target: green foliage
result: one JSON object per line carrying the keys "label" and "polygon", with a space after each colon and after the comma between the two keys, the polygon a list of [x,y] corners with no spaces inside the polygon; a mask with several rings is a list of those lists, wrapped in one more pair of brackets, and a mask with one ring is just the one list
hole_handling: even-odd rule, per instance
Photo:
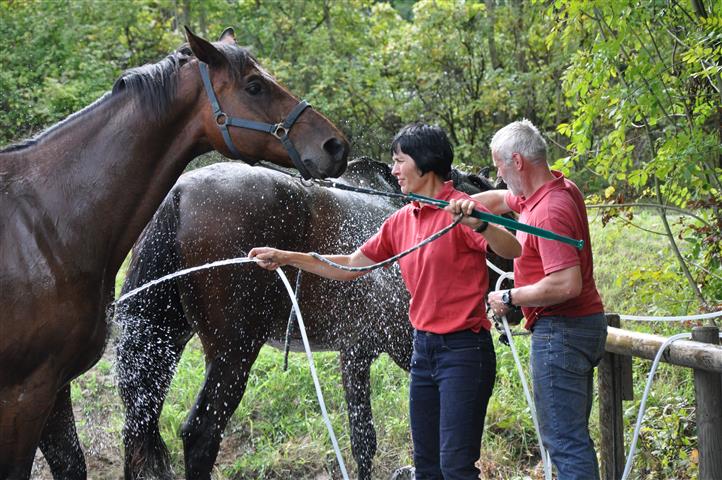
{"label": "green foliage", "polygon": [[114,81],[124,69],[160,59],[181,42],[182,37],[171,29],[168,6],[173,2],[138,2],[129,0],[115,1],[110,9],[106,3],[93,0],[81,0],[70,2],[19,0],[11,2],[0,2],[0,33],[3,39],[3,53],[0,66],[0,143],[5,143],[32,135],[91,103],[111,88]]}
{"label": "green foliage", "polygon": [[[684,314],[698,311],[693,283],[712,306],[722,303],[722,141],[722,3],[702,1],[708,11],[694,11],[686,2],[561,0],[551,2],[431,0],[412,1],[338,0],[283,2],[279,0],[103,0],[0,0],[0,35],[4,40],[0,65],[0,144],[34,135],[108,92],[123,70],[160,59],[184,42],[183,24],[212,40],[227,26],[234,26],[239,44],[249,45],[268,70],[345,130],[352,143],[353,155],[387,159],[389,141],[401,125],[419,119],[440,124],[450,133],[458,162],[471,166],[490,165],[488,142],[497,127],[524,116],[534,121],[549,140],[556,167],[565,171],[586,191],[601,194],[606,203],[650,202],[692,210],[695,216],[672,217],[670,227],[692,279],[685,284],[681,261],[676,263],[667,237],[649,234],[631,225],[664,233],[662,218],[621,207],[598,216],[592,229],[597,281],[609,311],[644,314]],[[264,348],[251,376],[248,392],[226,431],[229,461],[221,459],[228,478],[286,478],[337,469],[317,407],[304,356],[292,354],[290,372],[281,372],[279,352]],[[639,476],[695,477],[689,370],[661,368],[638,458]],[[485,439],[486,476],[516,477],[521,469],[532,474],[538,460],[535,437],[509,350],[498,345],[498,381],[488,415]],[[384,356],[372,366],[373,402],[379,438],[376,471],[384,474],[411,461],[407,415],[407,377]],[[178,471],[182,471],[180,429],[203,378],[203,357],[197,345],[186,350],[163,413],[161,427]],[[86,445],[95,438],[85,427],[111,417],[111,432],[119,445],[120,411],[86,402],[114,397],[109,363],[104,362],[73,383],[73,401],[82,406],[81,438]],[[352,469],[342,390],[339,375],[334,354],[316,355],[333,423]],[[665,335],[679,331],[679,326],[631,326]],[[648,365],[644,361],[635,366],[635,388],[641,389]],[[528,340],[521,336],[516,342],[524,359],[528,354]],[[194,161],[194,167],[223,159],[216,154]],[[633,422],[633,402],[625,420]]]}
{"label": "green foliage", "polygon": [[[722,215],[717,201],[722,193],[722,148],[721,144],[722,98],[722,30],[718,21],[722,16],[722,4],[711,1],[709,12],[687,11],[687,4],[678,3],[612,1],[605,2],[559,0],[547,8],[559,21],[549,34],[547,42],[578,42],[581,36],[581,47],[573,56],[563,78],[566,105],[573,111],[568,121],[557,125],[558,132],[569,138],[570,163],[593,170],[625,198],[649,198],[657,204],[686,207],[692,204],[702,208],[713,230],[720,223]],[[722,257],[722,244],[716,235],[703,235],[695,241],[702,260],[690,284],[693,289],[702,284],[700,298],[706,297],[713,306],[722,296],[714,275],[705,273],[719,271]],[[682,235],[690,237],[698,234],[701,225],[688,225]]]}
{"label": "green foliage", "polygon": [[[683,315],[697,312],[693,295],[685,286],[684,278],[675,262],[667,241],[660,233],[662,229],[661,220],[655,215],[644,211],[630,219],[620,216],[604,224],[601,210],[596,210],[590,217],[590,225],[591,241],[594,249],[595,271],[595,280],[603,296],[606,311],[637,315]],[[631,256],[619,252],[635,252]]]}

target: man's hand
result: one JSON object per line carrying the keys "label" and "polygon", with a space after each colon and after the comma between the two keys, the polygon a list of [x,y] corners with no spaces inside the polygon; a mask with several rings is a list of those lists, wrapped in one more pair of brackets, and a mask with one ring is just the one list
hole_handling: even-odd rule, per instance
{"label": "man's hand", "polygon": [[507,314],[510,309],[507,305],[503,303],[502,299],[502,295],[505,290],[497,290],[488,293],[488,302],[493,312],[496,316],[501,317]]}

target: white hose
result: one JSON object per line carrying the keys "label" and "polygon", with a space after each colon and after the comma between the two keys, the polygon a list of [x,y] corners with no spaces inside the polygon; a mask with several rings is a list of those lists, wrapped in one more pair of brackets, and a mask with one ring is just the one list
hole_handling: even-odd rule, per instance
{"label": "white hose", "polygon": [[632,443],[627,458],[624,471],[622,476],[622,480],[626,480],[631,470],[637,442],[646,406],[646,402],[655,372],[662,355],[668,346],[675,341],[684,338],[691,338],[691,333],[681,333],[669,337],[661,346],[656,355],[649,373],[643,396],[641,400],[635,428]]}
{"label": "white hose", "polygon": [[[323,418],[328,430],[333,446],[344,480],[349,479],[336,437],[328,415],[315,367],[302,316],[295,294],[284,272],[279,267],[276,271],[284,284],[291,300],[295,311],[303,341]],[[544,467],[545,480],[551,480],[552,476],[550,457],[542,443],[537,416],[532,398],[506,317],[502,316],[502,322],[515,362],[536,431],[540,452]],[[631,470],[642,421],[646,407],[646,403],[656,369],[663,353],[672,342],[684,338],[691,338],[691,333],[681,333],[668,338],[661,346],[655,358],[651,368],[640,405],[632,442],[627,458],[622,480],[626,480]],[[185,269],[169,274],[147,283],[124,294],[114,302],[118,304],[144,290],[165,281],[194,272],[199,270],[234,264],[239,264],[259,261],[246,257],[240,257],[213,262],[199,266]],[[619,315],[620,319],[642,321],[678,321],[699,320],[718,317],[722,316],[722,311],[689,316],[656,317],[646,316]],[[495,289],[499,290],[502,281],[507,278],[513,279],[513,273],[503,271],[487,260],[487,265],[500,275]]]}
{"label": "white hose", "polygon": [[328,430],[338,462],[344,479],[345,480],[349,479],[341,453],[335,436],[334,431],[328,416],[321,388],[315,369],[313,357],[306,333],[305,327],[300,309],[294,292],[286,276],[279,267],[276,271],[283,282],[285,286],[296,312],[296,316],[302,337],[312,376],[323,418]]}
{"label": "white hose", "polygon": [[[632,468],[637,441],[641,430],[641,426],[646,408],[646,403],[657,367],[666,348],[675,341],[686,338],[691,338],[691,333],[681,333],[669,337],[660,347],[656,355],[649,373],[640,405],[632,441],[621,480],[627,480]],[[532,414],[532,419],[536,429],[541,454],[544,465],[545,480],[551,480],[551,461],[542,444],[540,432],[533,402],[527,384],[506,316],[502,316],[502,321],[505,333],[509,342],[526,398]],[[620,319],[644,321],[686,321],[707,319],[722,316],[722,311],[711,313],[687,316],[671,316],[663,317],[619,315]],[[504,272],[487,260],[487,265],[493,270],[500,274],[495,290],[499,290],[502,281],[507,278],[513,278],[513,272]]]}
{"label": "white hose", "polygon": [[[301,312],[296,299],[295,294],[286,276],[279,267],[276,271],[285,286],[293,305],[307,356],[318,400],[324,421],[327,427],[342,475],[344,480],[349,480],[348,475],[333,428],[329,419],[325,403],[316,371]],[[258,262],[258,260],[246,257],[239,257],[209,263],[204,265],[188,268],[169,274],[145,284],[128,292],[117,299],[115,303],[117,304],[138,293],[146,289],[165,281],[200,270],[234,264],[239,264],[251,262]]]}
{"label": "white hose", "polygon": [[[543,445],[538,420],[536,413],[534,402],[532,398],[518,353],[505,315],[501,317],[505,333],[507,337],[522,385],[523,391],[527,401],[531,414],[537,437],[544,470],[545,480],[552,480],[552,467],[549,455]],[[496,283],[495,290],[499,290],[502,282],[508,278],[513,279],[513,272],[503,272],[487,260],[487,265],[493,270],[500,274],[500,276]]]}
{"label": "white hose", "polygon": [[685,316],[641,316],[618,314],[619,318],[623,320],[644,321],[656,322],[691,321],[709,319],[718,317],[722,317],[722,311],[718,311],[709,313]]}

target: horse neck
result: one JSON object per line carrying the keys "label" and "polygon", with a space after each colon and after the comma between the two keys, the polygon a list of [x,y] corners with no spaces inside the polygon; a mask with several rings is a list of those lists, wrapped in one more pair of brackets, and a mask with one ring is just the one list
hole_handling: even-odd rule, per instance
{"label": "horse neck", "polygon": [[129,93],[113,94],[88,111],[49,131],[26,155],[26,165],[32,165],[38,206],[56,226],[59,245],[80,245],[88,251],[88,267],[115,273],[140,232],[190,160],[207,149],[200,146],[201,127],[193,127],[190,121],[198,95],[181,88],[165,119],[156,122],[149,120]]}

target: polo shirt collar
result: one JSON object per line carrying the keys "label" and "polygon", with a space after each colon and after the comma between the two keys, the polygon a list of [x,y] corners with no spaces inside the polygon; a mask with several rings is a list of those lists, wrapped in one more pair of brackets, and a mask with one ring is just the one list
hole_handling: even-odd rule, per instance
{"label": "polo shirt collar", "polygon": [[528,198],[522,197],[522,201],[520,203],[528,209],[532,210],[546,195],[552,191],[564,188],[565,184],[565,178],[562,172],[552,170],[551,172],[555,178],[544,184],[538,189]]}
{"label": "polo shirt collar", "polygon": [[[441,190],[437,194],[434,198],[441,200],[449,200],[454,190],[453,181],[449,180],[444,182]],[[425,207],[439,208],[438,206],[414,200],[411,202],[415,210],[418,210]]]}

